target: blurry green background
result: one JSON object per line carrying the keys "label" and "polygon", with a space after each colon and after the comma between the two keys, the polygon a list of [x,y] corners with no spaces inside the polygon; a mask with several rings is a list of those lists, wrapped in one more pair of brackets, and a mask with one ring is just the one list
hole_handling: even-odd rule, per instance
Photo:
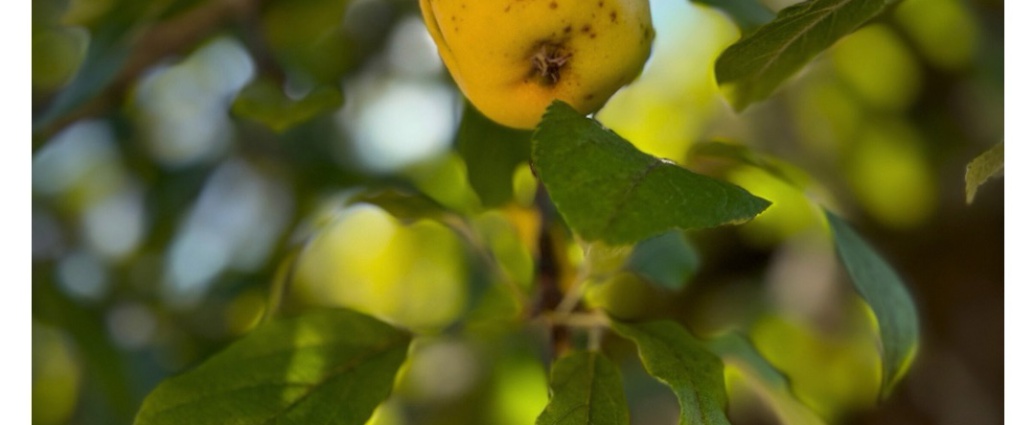
{"label": "blurry green background", "polygon": [[[33,424],[129,424],[141,400],[161,379],[189,368],[253,327],[266,312],[271,284],[289,272],[295,280],[283,304],[288,312],[315,305],[349,306],[422,333],[392,397],[371,420],[377,424],[532,424],[547,400],[543,335],[513,323],[513,306],[492,290],[480,304],[476,324],[461,332],[444,332],[461,314],[483,274],[458,235],[430,219],[404,223],[376,206],[344,202],[367,187],[411,187],[470,217],[511,279],[526,290],[533,284],[540,218],[533,205],[535,183],[525,163],[513,169],[514,199],[502,207],[485,208],[467,181],[468,165],[453,146],[464,102],[439,60],[414,0],[33,0],[32,398]],[[832,424],[982,424],[1003,422],[1003,185],[998,179],[983,187],[973,205],[965,205],[963,172],[968,161],[1003,139],[1003,5],[1001,0],[906,0],[891,13],[834,45],[768,100],[737,115],[723,101],[711,69],[717,55],[740,36],[736,26],[722,13],[682,0],[650,0],[658,37],[642,77],[614,97],[595,117],[646,152],[734,182],[775,204],[747,226],[689,234],[700,262],[690,286],[673,294],[631,277],[613,282],[594,294],[618,317],[676,317],[702,337],[733,328],[748,334],[766,357],[789,376],[794,394]],[[921,312],[922,346],[912,371],[891,399],[876,406],[878,359],[867,309],[851,292],[835,260],[814,201],[849,216],[907,280]],[[631,347],[609,337],[604,348],[621,361],[634,424],[674,423],[678,408],[670,393],[640,370]],[[733,372],[728,378],[734,423],[776,423],[773,397]],[[746,146],[753,155],[775,161],[790,178],[779,179],[763,169],[694,149],[714,140]],[[565,277],[581,260],[570,243],[561,265]],[[292,248],[309,234],[313,241],[291,268]],[[765,1],[774,11],[795,2]]]}

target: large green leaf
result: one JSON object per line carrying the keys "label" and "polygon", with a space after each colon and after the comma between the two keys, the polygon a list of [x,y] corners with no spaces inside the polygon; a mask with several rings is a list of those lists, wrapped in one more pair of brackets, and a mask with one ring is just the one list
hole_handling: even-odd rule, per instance
{"label": "large green leaf", "polygon": [[629,324],[612,321],[612,328],[622,336],[633,341],[638,347],[639,354],[647,372],[668,385],[676,395],[681,410],[679,425],[714,425],[730,423],[725,413],[726,397],[722,362],[680,325],[669,321],[662,321],[638,324]]}
{"label": "large green leaf", "polygon": [[708,347],[715,353],[721,357],[728,367],[736,368],[749,377],[749,381],[760,386],[767,400],[782,423],[796,425],[821,425],[825,422],[815,413],[794,396],[790,383],[786,376],[772,365],[755,347],[748,338],[741,334],[732,332],[706,342]]}
{"label": "large green leaf", "polygon": [[599,352],[575,352],[560,359],[553,365],[550,378],[551,399],[548,405],[536,420],[536,425],[627,425],[629,421],[629,414],[618,368]]}
{"label": "large green leaf", "polygon": [[549,107],[533,137],[532,157],[534,168],[558,210],[569,226],[585,240],[603,242],[616,245],[633,243],[671,229],[697,229],[748,221],[768,207],[769,202],[752,195],[740,187],[691,172],[669,161],[656,158],[639,151],[631,144],[593,120],[585,117],[563,102],[556,101]]}
{"label": "large green leaf", "polygon": [[897,0],[809,0],[782,10],[776,19],[743,38],[725,50],[717,60],[715,67],[717,81],[734,108],[739,111],[744,109],[751,103],[765,99],[785,80],[793,75],[818,54],[833,44],[842,37],[852,32],[882,12]]}
{"label": "large green leaf", "polygon": [[972,203],[980,186],[991,178],[1003,175],[1005,158],[1004,143],[1000,142],[987,151],[978,156],[967,165],[965,177],[966,187],[966,201],[968,204]]}
{"label": "large green leaf", "polygon": [[895,385],[904,375],[913,360],[918,346],[919,332],[917,312],[912,299],[901,279],[879,254],[846,223],[834,214],[827,211],[826,215],[833,234],[837,251],[850,276],[856,290],[869,305],[876,317],[879,328],[882,364],[881,397],[887,397]]}
{"label": "large green leaf", "polygon": [[748,33],[769,22],[775,17],[774,13],[756,0],[692,0],[693,2],[714,7],[726,13],[736,24],[741,29],[742,33]]}
{"label": "large green leaf", "polygon": [[406,357],[410,339],[409,335],[375,319],[349,310],[317,310],[298,317],[271,322],[262,326],[189,372],[164,381],[147,397],[135,421],[137,425],[184,424],[310,424],[364,425],[377,405],[389,395],[398,369]]}
{"label": "large green leaf", "polygon": [[465,103],[464,113],[458,131],[456,141],[456,149],[467,164],[467,172],[469,183],[481,200],[483,206],[489,208],[501,206],[513,198],[513,177],[516,167],[522,164],[527,164],[530,154],[531,132],[513,129],[502,126],[486,118],[469,103]]}

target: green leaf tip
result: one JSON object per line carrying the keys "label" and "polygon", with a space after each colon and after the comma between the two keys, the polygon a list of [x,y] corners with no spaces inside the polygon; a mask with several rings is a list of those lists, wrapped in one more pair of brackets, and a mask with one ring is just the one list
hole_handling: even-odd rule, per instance
{"label": "green leaf tip", "polygon": [[549,106],[533,135],[532,158],[534,169],[566,223],[585,241],[600,241],[614,245],[627,245],[675,229],[689,230],[744,223],[764,211],[771,204],[732,184],[694,173],[669,161],[651,156],[640,151],[627,141],[559,100]]}
{"label": "green leaf tip", "polygon": [[980,187],[991,178],[1002,176],[1004,172],[1005,160],[1004,142],[1000,142],[968,163],[965,176],[966,190],[966,203],[971,205]]}
{"label": "green leaf tip", "polygon": [[794,75],[821,52],[883,12],[893,2],[885,0],[809,0],[783,9],[774,20],[742,38],[723,52],[717,60],[715,66],[716,79],[724,95],[736,111],[742,111],[752,103],[766,99],[786,80]]}
{"label": "green leaf tip", "polygon": [[740,29],[742,33],[749,33],[761,26],[771,21],[776,16],[773,12],[757,0],[692,0],[692,2],[709,6],[720,10],[727,14],[730,18]]}
{"label": "green leaf tip", "polygon": [[578,351],[560,358],[552,365],[550,376],[550,387],[551,397],[549,403],[536,420],[535,425],[628,425],[630,420],[627,403],[623,389],[619,369],[600,352]]}
{"label": "green leaf tip", "polygon": [[332,425],[363,425],[391,391],[397,371],[406,357],[411,339],[410,335],[378,320],[354,311],[341,309],[325,309],[264,324],[192,370],[164,381],[146,398],[135,420],[135,425],[159,425],[170,424],[216,425],[226,423],[231,416],[235,423],[258,425],[276,423],[299,424],[318,423]]}
{"label": "green leaf tip", "polygon": [[637,346],[640,357],[647,372],[671,388],[680,406],[680,416],[679,425],[726,425],[730,424],[725,412],[727,401],[724,377],[724,366],[721,360],[709,351],[707,347],[679,324],[669,321],[659,321],[644,323],[624,323],[612,320],[611,328],[623,337],[630,340]]}
{"label": "green leaf tip", "polygon": [[837,252],[850,277],[855,289],[871,308],[878,322],[882,363],[881,398],[886,399],[891,393],[894,387],[904,376],[915,357],[919,342],[919,326],[917,312],[913,300],[900,277],[876,251],[845,222],[835,214],[825,211],[834,239]]}

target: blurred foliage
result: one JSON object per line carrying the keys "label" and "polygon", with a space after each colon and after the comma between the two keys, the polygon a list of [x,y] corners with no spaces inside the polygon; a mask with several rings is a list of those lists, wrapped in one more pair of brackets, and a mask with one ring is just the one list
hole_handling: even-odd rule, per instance
{"label": "blurred foliage", "polygon": [[[345,306],[418,332],[390,397],[369,424],[531,424],[547,404],[550,345],[541,323],[523,321],[542,298],[544,269],[560,291],[570,289],[587,258],[527,166],[529,134],[496,130],[469,109],[444,71],[412,0],[34,0],[32,22],[33,424],[130,424],[145,397],[163,380],[195,366],[266,321],[317,306]],[[618,93],[594,118],[648,154],[742,187],[773,204],[745,227],[663,234],[612,262],[612,274],[588,290],[589,302],[624,320],[665,319],[683,324],[704,340],[738,330],[757,350],[725,365],[731,415],[736,423],[771,423],[795,414],[795,398],[828,423],[994,423],[1002,420],[1002,182],[989,179],[972,205],[966,206],[964,172],[968,162],[1003,140],[1003,3],[995,0],[904,0],[863,28],[842,38],[795,72],[782,75],[773,96],[736,115],[721,95],[713,65],[724,49],[790,1],[736,2],[652,0],[656,37],[652,58],[637,81]],[[852,292],[823,233],[819,204],[843,214],[894,264],[914,295],[925,337],[911,373],[884,406],[874,408],[882,380],[874,314]],[[621,369],[633,424],[677,423],[678,401],[637,365],[635,346],[609,335],[601,346]],[[667,269],[650,260],[662,254],[676,258]],[[573,330],[576,349],[592,337]]]}

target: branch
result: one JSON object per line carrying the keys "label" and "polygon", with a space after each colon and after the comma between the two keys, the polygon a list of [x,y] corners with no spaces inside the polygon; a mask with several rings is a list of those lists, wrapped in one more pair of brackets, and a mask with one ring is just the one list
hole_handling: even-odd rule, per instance
{"label": "branch", "polygon": [[191,48],[229,21],[244,18],[257,9],[261,0],[214,0],[198,6],[168,20],[157,23],[146,29],[134,42],[129,56],[111,83],[92,98],[63,115],[54,119],[36,132],[33,138],[33,152],[39,149],[49,138],[69,125],[81,119],[99,115],[120,103],[129,88],[143,72],[165,57],[180,53]]}

